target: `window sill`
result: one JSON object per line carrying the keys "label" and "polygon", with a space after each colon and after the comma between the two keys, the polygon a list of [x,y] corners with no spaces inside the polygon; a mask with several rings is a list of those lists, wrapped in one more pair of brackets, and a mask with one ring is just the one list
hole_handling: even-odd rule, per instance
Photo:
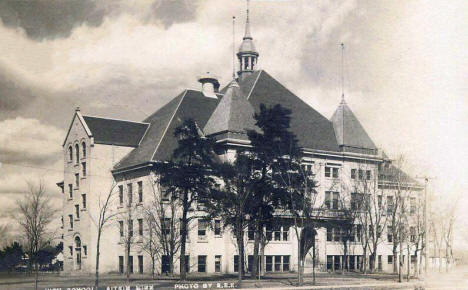
{"label": "window sill", "polygon": [[88,210],[86,209],[88,208],[83,208],[79,210],[83,212]]}
{"label": "window sill", "polygon": [[69,233],[70,232],[74,230],[71,228],[68,229]]}
{"label": "window sill", "polygon": [[208,239],[206,238],[202,238],[204,239],[199,239],[198,238],[197,243],[208,243]]}
{"label": "window sill", "polygon": [[75,191],[79,191],[79,187],[75,187],[74,189]]}
{"label": "window sill", "polygon": [[78,218],[77,218],[73,221],[78,222],[81,220]]}
{"label": "window sill", "polygon": [[215,238],[222,238],[222,235],[215,235]]}
{"label": "window sill", "polygon": [[84,176],[79,178],[82,180],[86,179],[86,176]]}
{"label": "window sill", "polygon": [[68,196],[67,201],[72,201],[73,199],[73,197],[69,197]]}

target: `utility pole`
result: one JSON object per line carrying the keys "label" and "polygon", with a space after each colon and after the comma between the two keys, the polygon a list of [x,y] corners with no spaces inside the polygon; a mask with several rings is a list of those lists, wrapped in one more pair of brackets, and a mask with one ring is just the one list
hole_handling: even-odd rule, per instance
{"label": "utility pole", "polygon": [[424,270],[427,277],[428,270],[429,268],[428,249],[429,245],[428,240],[428,219],[429,203],[427,191],[427,187],[429,180],[435,179],[435,177],[421,176],[417,176],[416,178],[425,180],[424,181],[424,212],[424,240],[423,238],[424,244],[424,248],[425,268]]}

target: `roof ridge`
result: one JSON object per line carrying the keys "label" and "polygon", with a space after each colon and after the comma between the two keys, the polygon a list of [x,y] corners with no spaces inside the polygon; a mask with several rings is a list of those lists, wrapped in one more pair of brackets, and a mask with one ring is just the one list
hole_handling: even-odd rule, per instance
{"label": "roof ridge", "polygon": [[166,134],[172,122],[172,121],[176,114],[178,110],[188,91],[188,89],[185,89],[176,108],[173,113],[173,114],[169,120],[165,129],[151,157],[151,161],[154,161],[154,157]]}
{"label": "roof ridge", "polygon": [[111,120],[118,121],[133,123],[144,124],[149,125],[150,123],[145,122],[133,121],[120,119],[114,118],[109,118],[96,116],[88,115],[83,115],[83,117],[87,117],[101,119]]}
{"label": "roof ridge", "polygon": [[265,70],[261,69],[263,70],[259,70],[259,72],[253,84],[252,85],[252,86],[249,93],[246,97],[247,100],[249,100],[251,93],[252,95],[253,90],[255,87],[257,82],[260,77],[261,73]]}

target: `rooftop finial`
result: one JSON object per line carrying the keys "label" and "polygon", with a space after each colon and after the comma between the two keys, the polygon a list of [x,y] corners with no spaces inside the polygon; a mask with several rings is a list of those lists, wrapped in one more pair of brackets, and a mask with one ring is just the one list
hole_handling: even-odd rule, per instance
{"label": "rooftop finial", "polygon": [[235,73],[235,16],[233,16],[232,18],[233,40],[233,44],[232,42],[233,47],[232,56],[232,76],[234,80],[236,76]]}

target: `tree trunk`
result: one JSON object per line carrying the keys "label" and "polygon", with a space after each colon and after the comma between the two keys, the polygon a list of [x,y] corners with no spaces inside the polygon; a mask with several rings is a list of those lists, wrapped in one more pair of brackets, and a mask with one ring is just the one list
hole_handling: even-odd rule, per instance
{"label": "tree trunk", "polygon": [[35,290],[39,289],[38,288],[38,265],[36,261],[35,266]]}
{"label": "tree trunk", "polygon": [[256,279],[257,267],[259,250],[260,242],[261,229],[260,224],[257,220],[255,223],[256,230],[255,231],[254,251],[253,256],[253,263],[252,267],[251,276],[252,279]]}
{"label": "tree trunk", "polygon": [[[419,250],[416,248],[415,252],[415,263],[414,274],[415,278],[419,278],[419,254],[418,256]],[[419,243],[417,244],[416,245],[416,246],[417,247]]]}
{"label": "tree trunk", "polygon": [[316,258],[316,252],[315,235],[314,237],[314,242],[312,247],[313,251],[313,272],[312,274],[313,278],[312,282],[314,286],[316,283],[316,275],[315,270],[316,260],[317,256]]}
{"label": "tree trunk", "polygon": [[238,283],[237,287],[241,288],[243,273],[243,268],[244,258],[243,260],[244,254],[244,240],[243,242],[244,236],[243,229],[241,220],[238,216],[236,224],[236,233],[237,243],[239,251],[238,260]]}
{"label": "tree trunk", "polygon": [[187,223],[188,201],[188,191],[186,190],[183,197],[183,209],[181,225],[181,236],[180,261],[180,278],[182,281],[186,280],[186,263],[189,261],[186,261],[185,256],[186,250],[187,228]]}
{"label": "tree trunk", "polygon": [[400,245],[399,249],[400,249],[399,255],[399,259],[398,263],[399,267],[398,276],[398,282],[402,283],[402,271],[403,261],[402,248],[402,244],[400,240]]}
{"label": "tree trunk", "polygon": [[367,269],[367,247],[364,247],[363,251],[362,260],[362,264],[361,269],[364,275],[365,273],[366,275]]}
{"label": "tree trunk", "polygon": [[349,272],[348,263],[348,255],[347,257],[348,245],[346,238],[343,242],[344,244],[343,259],[342,272],[346,271]]}
{"label": "tree trunk", "polygon": [[407,244],[407,280],[409,283],[410,279],[410,274],[411,262],[411,258],[410,247],[408,243]]}
{"label": "tree trunk", "polygon": [[393,244],[393,250],[392,248],[393,256],[393,273],[396,274],[398,273],[398,263],[397,265],[398,257],[398,253],[397,251],[398,245],[396,241],[394,241]]}
{"label": "tree trunk", "polygon": [[297,270],[298,278],[297,276],[298,282],[298,286],[302,286],[303,281],[302,276],[302,270],[303,266],[302,262],[303,258],[302,260],[301,240],[300,235],[299,233],[298,244],[298,272]]}
{"label": "tree trunk", "polygon": [[99,286],[99,270],[100,252],[100,243],[101,233],[99,230],[97,239],[96,256],[95,274],[95,287],[98,288]]}
{"label": "tree trunk", "polygon": [[[130,277],[130,262],[129,264],[130,258],[130,240],[127,240],[126,255],[127,262],[126,269],[126,279],[127,283],[129,283]],[[130,237],[127,238],[130,239]]]}

